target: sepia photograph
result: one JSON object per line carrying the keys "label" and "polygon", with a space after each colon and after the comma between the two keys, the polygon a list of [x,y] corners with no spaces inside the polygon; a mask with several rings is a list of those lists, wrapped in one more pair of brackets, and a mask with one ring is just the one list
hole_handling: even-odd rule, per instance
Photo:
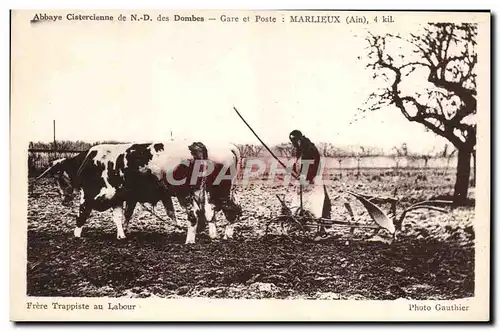
{"label": "sepia photograph", "polygon": [[465,12],[290,11],[16,10],[11,11],[11,279],[11,320],[257,320],[489,320],[490,179],[490,11]]}

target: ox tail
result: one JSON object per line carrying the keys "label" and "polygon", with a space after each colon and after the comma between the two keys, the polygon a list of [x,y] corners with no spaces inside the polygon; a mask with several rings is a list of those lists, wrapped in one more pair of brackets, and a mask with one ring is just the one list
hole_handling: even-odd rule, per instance
{"label": "ox tail", "polygon": [[235,181],[237,180],[240,170],[242,158],[241,160],[241,154],[239,150],[236,145],[232,145],[234,146],[231,149],[231,151],[234,157],[235,174],[234,175],[233,179],[233,183],[232,187],[234,187]]}
{"label": "ox tail", "polygon": [[240,167],[242,166],[241,162],[242,162],[241,154],[239,149],[234,144],[232,149],[231,147],[231,152],[233,153],[234,161],[234,165],[235,173],[232,177],[232,181],[230,191],[230,199],[234,201],[238,206],[239,208],[239,202],[236,193],[237,182],[239,178],[239,174],[241,171]]}

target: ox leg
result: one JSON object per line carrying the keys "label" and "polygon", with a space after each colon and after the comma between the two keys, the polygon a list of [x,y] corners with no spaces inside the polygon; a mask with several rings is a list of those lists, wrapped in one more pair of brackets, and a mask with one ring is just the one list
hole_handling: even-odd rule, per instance
{"label": "ox leg", "polygon": [[180,222],[176,217],[175,209],[173,205],[172,197],[170,196],[166,197],[165,197],[161,200],[163,204],[166,211],[168,217],[172,220],[179,226],[181,226]]}
{"label": "ox leg", "polygon": [[188,244],[195,243],[197,227],[197,217],[193,210],[189,211],[190,210],[187,211],[188,217],[188,227],[186,239],[185,243]]}
{"label": "ox leg", "polygon": [[210,203],[206,203],[208,204],[205,207],[205,215],[204,215],[207,221],[208,225],[208,229],[209,237],[212,239],[217,239],[218,235],[217,233],[216,222],[216,217],[217,213],[220,209],[217,208],[217,206]]}
{"label": "ox leg", "polygon": [[225,216],[229,223],[226,225],[223,239],[227,240],[232,238],[234,233],[234,225],[232,221],[230,221],[230,216],[229,218],[226,212],[224,212]]}
{"label": "ox leg", "polygon": [[217,236],[216,219],[216,213],[214,213],[213,217],[209,220],[208,225],[209,235],[211,239],[217,239],[218,235]]}
{"label": "ox leg", "polygon": [[215,221],[210,221],[208,225],[209,225],[209,235],[211,239],[217,239],[218,236]]}
{"label": "ox leg", "polygon": [[129,223],[134,211],[135,207],[137,203],[136,201],[128,201],[125,203],[124,216],[124,230],[127,231],[128,231],[128,229]]}
{"label": "ox leg", "polygon": [[236,203],[236,202],[232,199],[226,201],[223,205],[223,211],[226,218],[229,224],[226,226],[225,233],[223,238],[226,239],[230,239],[233,237],[234,231],[234,223],[238,222],[239,219],[241,215],[242,210],[240,205]]}
{"label": "ox leg", "polygon": [[188,226],[186,239],[185,244],[190,244],[195,243],[196,235],[198,224],[198,219],[197,215],[200,208],[193,203],[193,199],[189,197],[190,198],[178,198],[180,203],[185,209],[188,216]]}
{"label": "ox leg", "polygon": [[123,221],[124,217],[123,206],[117,206],[113,208],[113,219],[117,229],[117,239],[125,239],[126,237],[123,228]]}
{"label": "ox leg", "polygon": [[91,208],[86,204],[85,203],[81,203],[79,207],[79,213],[76,219],[76,226],[74,230],[74,236],[78,238],[82,237],[81,236],[83,226],[90,215],[91,211]]}

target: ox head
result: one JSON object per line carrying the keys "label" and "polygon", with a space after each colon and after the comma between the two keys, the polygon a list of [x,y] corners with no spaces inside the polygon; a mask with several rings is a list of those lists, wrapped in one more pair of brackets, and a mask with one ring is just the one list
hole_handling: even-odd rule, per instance
{"label": "ox head", "polygon": [[68,160],[67,158],[62,158],[51,162],[50,168],[48,168],[34,180],[37,181],[42,178],[46,176],[51,176],[55,178],[57,182],[58,186],[59,192],[62,198],[62,204],[65,206],[69,206],[74,198],[74,188],[70,177],[67,170]]}
{"label": "ox head", "polygon": [[195,142],[188,146],[188,147],[194,159],[201,160],[206,160],[208,157],[208,152],[206,147],[203,143],[199,142]]}

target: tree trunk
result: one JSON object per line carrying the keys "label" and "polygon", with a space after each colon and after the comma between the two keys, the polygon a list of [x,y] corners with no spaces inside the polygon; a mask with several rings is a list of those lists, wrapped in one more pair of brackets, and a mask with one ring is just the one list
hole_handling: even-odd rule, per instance
{"label": "tree trunk", "polygon": [[473,177],[472,186],[475,187],[476,185],[476,154],[475,149],[472,153],[473,163],[473,175],[472,173]]}
{"label": "tree trunk", "polygon": [[456,179],[454,191],[454,203],[460,205],[466,203],[467,198],[471,168],[471,158],[472,150],[464,147],[458,150],[458,162],[457,166]]}

